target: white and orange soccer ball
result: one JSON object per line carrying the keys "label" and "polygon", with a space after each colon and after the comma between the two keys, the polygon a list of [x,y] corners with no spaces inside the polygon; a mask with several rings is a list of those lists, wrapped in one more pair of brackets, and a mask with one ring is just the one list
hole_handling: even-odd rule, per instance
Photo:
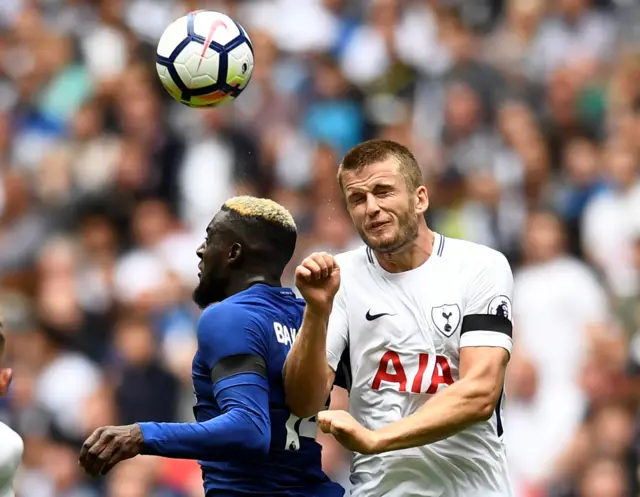
{"label": "white and orange soccer ball", "polygon": [[180,102],[192,107],[215,107],[237,98],[250,81],[254,65],[253,47],[246,31],[242,26],[225,14],[211,11],[194,11],[176,20],[167,27],[159,40],[156,57],[156,67],[161,82],[170,95]]}

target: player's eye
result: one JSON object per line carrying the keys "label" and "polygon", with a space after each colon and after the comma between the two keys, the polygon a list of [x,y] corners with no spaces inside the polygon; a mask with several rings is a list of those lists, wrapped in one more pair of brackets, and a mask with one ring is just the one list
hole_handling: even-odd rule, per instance
{"label": "player's eye", "polygon": [[386,197],[392,194],[393,192],[392,188],[385,187],[384,188],[380,188],[375,190],[374,193],[377,197]]}

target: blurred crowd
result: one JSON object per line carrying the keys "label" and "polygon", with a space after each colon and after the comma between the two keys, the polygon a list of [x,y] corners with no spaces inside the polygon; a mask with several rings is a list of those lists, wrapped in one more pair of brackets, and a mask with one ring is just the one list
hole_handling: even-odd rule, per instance
{"label": "blurred crowd", "polygon": [[[634,497],[639,496],[640,290],[640,3],[628,0],[0,0],[0,303],[9,335],[7,364],[15,369],[11,394],[0,402],[0,417],[23,435],[27,449],[17,488],[19,497],[202,497],[200,474],[196,463],[140,457],[118,466],[108,478],[89,482],[77,469],[77,451],[84,438],[97,426],[141,420],[192,421],[190,373],[198,311],[189,300],[197,273],[195,252],[210,218],[227,198],[239,192],[271,197],[292,210],[300,231],[298,254],[283,283],[291,284],[294,263],[312,250],[342,251],[359,246],[334,178],[341,155],[357,142],[376,136],[406,143],[420,159],[430,196],[429,225],[445,235],[485,243],[507,254],[515,273],[515,348],[508,375],[505,437],[517,497]],[[154,74],[155,44],[167,23],[197,7],[227,12],[247,27],[255,48],[256,66],[251,84],[234,104],[214,110],[192,110],[169,99]],[[326,471],[343,483],[348,475],[348,455],[324,436]],[[332,405],[343,408],[348,401],[344,391],[335,393]]]}

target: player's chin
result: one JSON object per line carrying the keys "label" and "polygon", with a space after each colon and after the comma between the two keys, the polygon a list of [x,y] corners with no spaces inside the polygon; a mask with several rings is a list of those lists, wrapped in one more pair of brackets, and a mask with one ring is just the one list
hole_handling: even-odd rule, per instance
{"label": "player's chin", "polygon": [[216,297],[208,290],[207,286],[202,280],[199,285],[195,288],[192,294],[192,300],[200,309],[204,309],[216,301]]}
{"label": "player's chin", "polygon": [[394,252],[398,246],[398,240],[396,234],[391,232],[389,233],[384,233],[368,235],[365,240],[367,245],[373,250],[377,252],[384,253]]}

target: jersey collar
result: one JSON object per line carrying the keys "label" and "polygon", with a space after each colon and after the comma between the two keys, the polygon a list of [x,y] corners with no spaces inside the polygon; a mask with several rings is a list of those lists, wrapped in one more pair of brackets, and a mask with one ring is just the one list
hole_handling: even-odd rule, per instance
{"label": "jersey collar", "polygon": [[390,278],[402,277],[404,275],[411,274],[426,267],[436,259],[442,257],[444,250],[445,242],[446,238],[440,234],[434,231],[434,243],[432,252],[429,258],[422,265],[408,271],[397,273],[391,273],[381,267],[371,248],[365,247],[367,262],[375,268],[375,270]]}

